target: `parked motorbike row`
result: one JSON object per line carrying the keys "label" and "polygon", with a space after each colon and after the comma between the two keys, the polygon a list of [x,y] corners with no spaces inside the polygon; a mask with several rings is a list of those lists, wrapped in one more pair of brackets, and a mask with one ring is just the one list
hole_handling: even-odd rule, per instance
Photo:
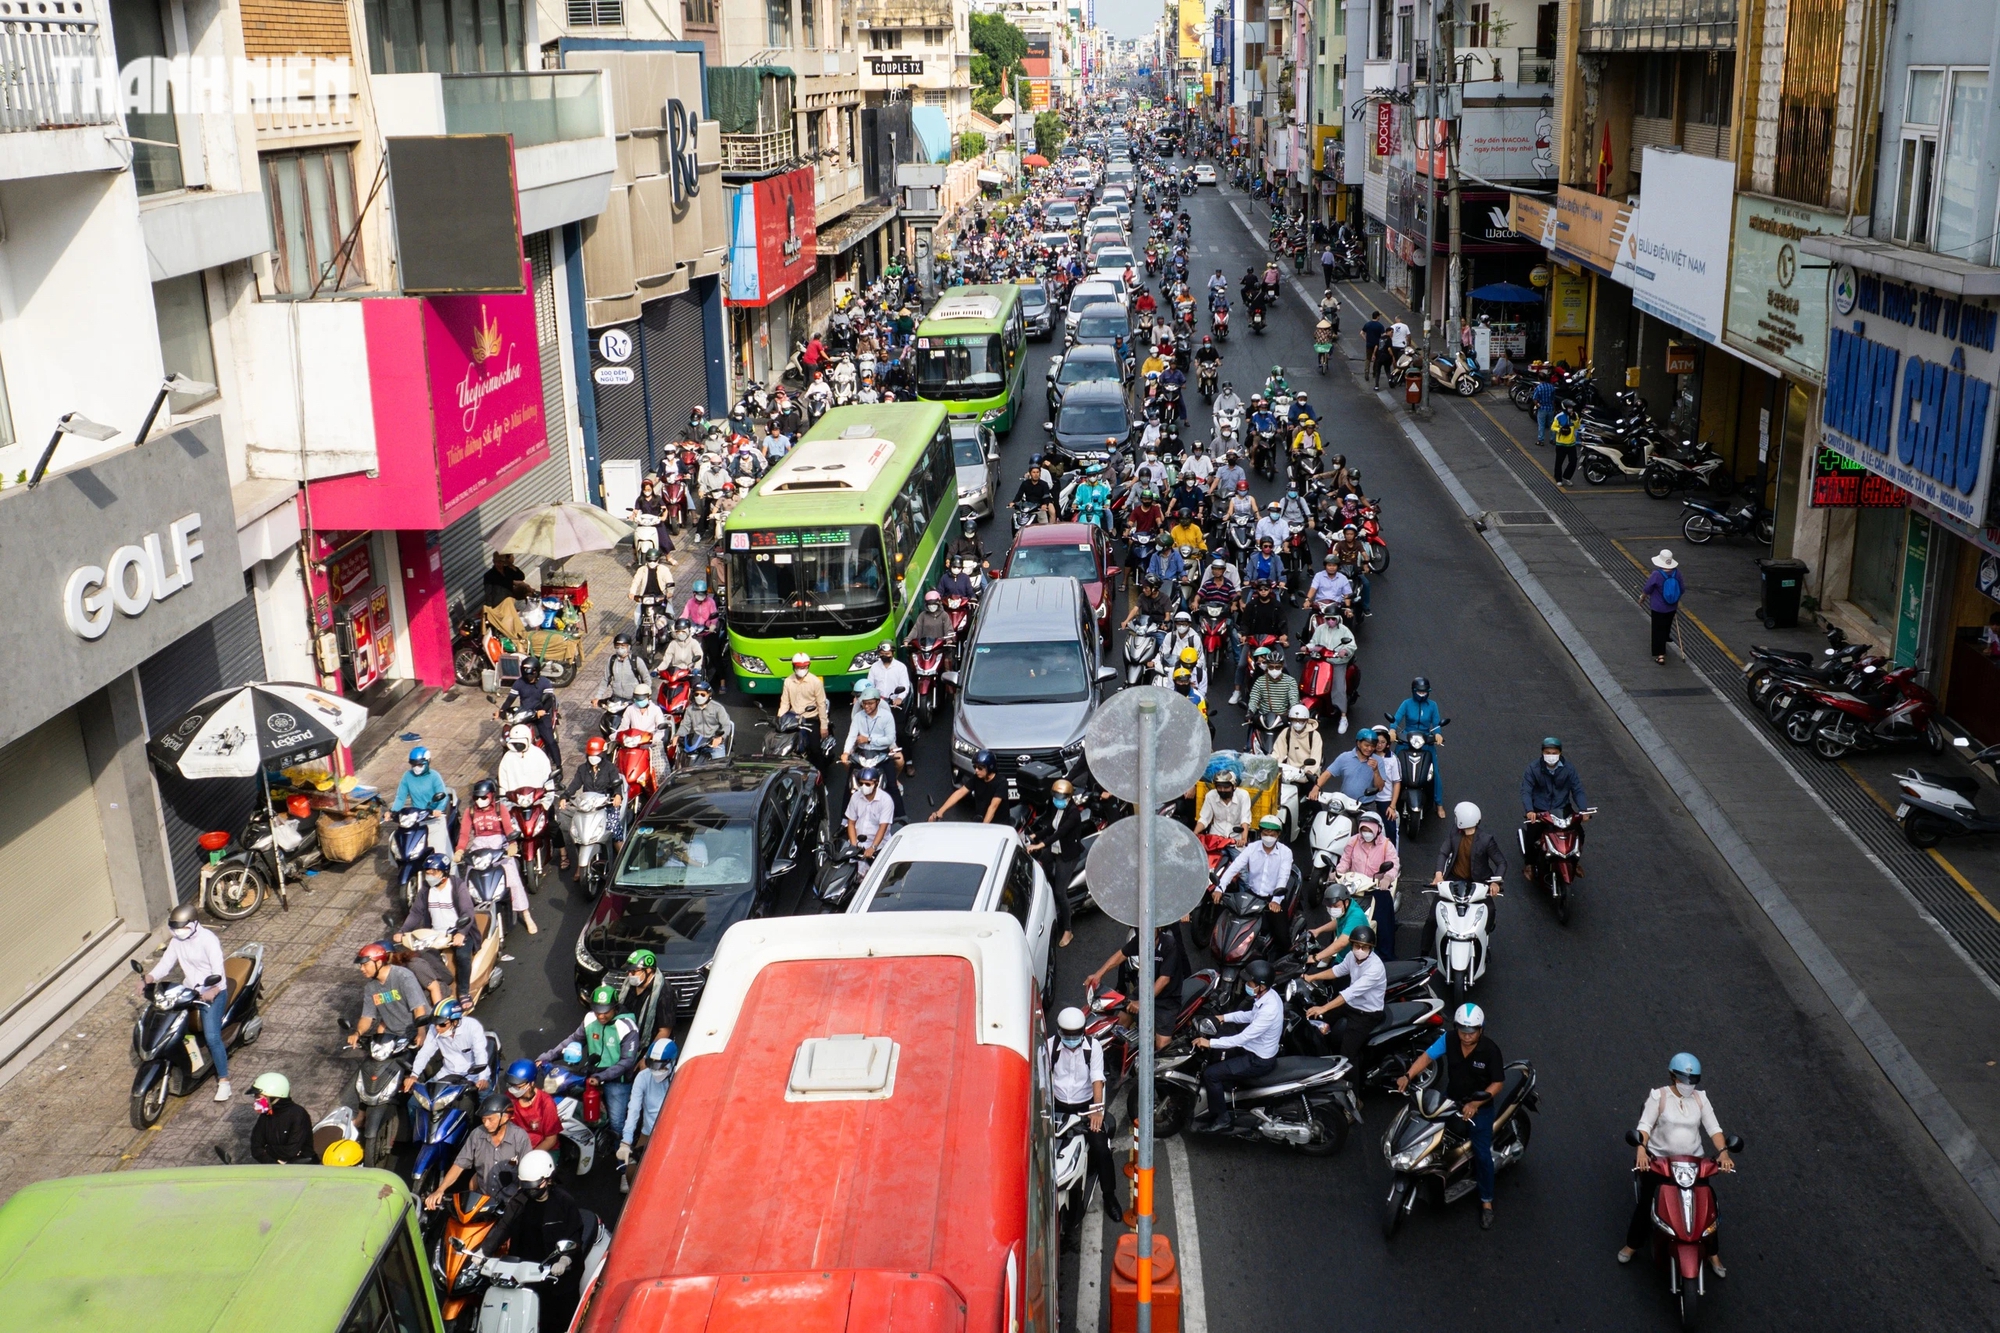
{"label": "parked motorbike row", "polygon": [[[1920,745],[1935,756],[1948,748],[1937,699],[1918,683],[1915,666],[1899,667],[1865,645],[1849,643],[1837,627],[1827,628],[1828,647],[1819,655],[1755,645],[1743,671],[1748,702],[1793,744],[1809,748],[1820,757],[1834,762],[1856,752]],[[1918,821],[1923,831],[1928,814]]]}

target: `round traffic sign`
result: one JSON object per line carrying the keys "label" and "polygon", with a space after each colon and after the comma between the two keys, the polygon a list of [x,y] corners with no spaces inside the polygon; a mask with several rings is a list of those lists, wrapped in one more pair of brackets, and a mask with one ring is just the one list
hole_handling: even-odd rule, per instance
{"label": "round traffic sign", "polygon": [[[1209,882],[1207,855],[1193,831],[1163,816],[1151,815],[1151,849],[1154,926],[1165,926],[1188,914],[1198,903]],[[1113,823],[1098,835],[1086,860],[1085,873],[1091,897],[1108,916],[1128,926],[1138,925],[1139,818],[1136,814]]]}
{"label": "round traffic sign", "polygon": [[1175,797],[1192,787],[1201,776],[1211,751],[1211,736],[1197,706],[1173,690],[1155,686],[1133,686],[1117,692],[1098,709],[1085,734],[1085,754],[1091,774],[1101,787],[1128,803],[1139,804],[1138,753],[1143,704],[1153,704],[1151,728],[1154,739],[1153,770],[1155,802]]}

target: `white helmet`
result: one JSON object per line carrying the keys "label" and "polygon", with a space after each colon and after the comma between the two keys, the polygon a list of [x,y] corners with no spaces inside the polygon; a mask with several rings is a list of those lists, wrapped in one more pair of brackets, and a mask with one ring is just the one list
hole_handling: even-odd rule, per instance
{"label": "white helmet", "polygon": [[1085,1025],[1085,1017],[1080,1009],[1070,1006],[1061,1010],[1057,1017],[1057,1024],[1059,1032],[1065,1035],[1082,1035]]}
{"label": "white helmet", "polygon": [[1312,715],[1311,710],[1303,703],[1293,705],[1288,712],[1288,717],[1291,721],[1298,722],[1310,721]]}
{"label": "white helmet", "polygon": [[1456,1027],[1462,1029],[1481,1030],[1485,1024],[1485,1017],[1482,1009],[1476,1003],[1466,1002],[1453,1013],[1453,1022]]}
{"label": "white helmet", "polygon": [[532,1185],[551,1178],[555,1170],[555,1161],[551,1154],[544,1150],[536,1149],[524,1154],[519,1163],[517,1174],[519,1182],[523,1185]]}
{"label": "white helmet", "polygon": [[522,753],[532,741],[532,732],[526,724],[516,724],[507,732],[507,743],[513,749]]}
{"label": "white helmet", "polygon": [[1454,822],[1457,829],[1462,831],[1474,828],[1480,823],[1481,815],[1479,807],[1474,803],[1468,801],[1458,803],[1454,808]]}

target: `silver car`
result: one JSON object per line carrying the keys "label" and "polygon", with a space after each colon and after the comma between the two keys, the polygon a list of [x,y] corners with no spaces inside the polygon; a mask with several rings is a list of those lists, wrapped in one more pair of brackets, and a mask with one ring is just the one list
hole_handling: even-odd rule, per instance
{"label": "silver car", "polygon": [[953,417],[949,424],[952,441],[960,511],[981,520],[993,514],[994,492],[998,484],[996,464],[999,449],[997,437],[987,421]]}
{"label": "silver car", "polygon": [[1021,765],[1040,761],[1068,777],[1083,769],[1084,732],[1097,707],[1101,685],[1118,677],[1116,669],[1102,666],[1090,600],[1081,582],[1067,577],[1032,577],[995,580],[985,591],[960,669],[949,676],[957,698],[952,741],[954,767],[969,771],[979,750],[990,750],[1012,798],[1018,795]]}

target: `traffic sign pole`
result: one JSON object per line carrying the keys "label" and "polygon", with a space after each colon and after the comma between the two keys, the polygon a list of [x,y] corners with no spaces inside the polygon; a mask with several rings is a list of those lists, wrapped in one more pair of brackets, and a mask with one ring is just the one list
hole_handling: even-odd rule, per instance
{"label": "traffic sign pole", "polygon": [[1158,706],[1152,699],[1140,701],[1137,761],[1138,866],[1137,873],[1139,958],[1138,963],[1138,1161],[1135,1208],[1137,1218],[1136,1269],[1137,1288],[1137,1333],[1152,1333],[1152,1315],[1155,1023],[1155,930],[1153,906],[1152,819],[1155,809],[1153,769]]}

